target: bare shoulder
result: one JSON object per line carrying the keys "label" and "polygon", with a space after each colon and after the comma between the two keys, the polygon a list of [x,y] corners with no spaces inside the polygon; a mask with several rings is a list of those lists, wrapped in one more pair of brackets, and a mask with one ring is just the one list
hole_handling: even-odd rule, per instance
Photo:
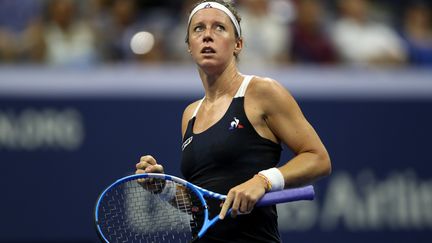
{"label": "bare shoulder", "polygon": [[281,83],[274,79],[266,77],[254,76],[251,81],[250,83],[247,91],[249,95],[258,95],[259,97],[268,98],[272,98],[267,96],[273,96],[278,93],[280,92],[284,93],[289,94],[288,90],[284,87]]}
{"label": "bare shoulder", "polygon": [[247,96],[249,100],[253,100],[265,109],[271,108],[275,108],[279,105],[289,105],[292,103],[296,103],[292,95],[281,83],[274,79],[265,77],[254,76],[254,77],[251,81],[247,90]]}
{"label": "bare shoulder", "polygon": [[200,100],[198,100],[188,105],[185,109],[183,113],[182,122],[182,134],[183,136],[185,132],[187,127],[188,122],[192,117],[195,110],[200,102]]}
{"label": "bare shoulder", "polygon": [[188,118],[188,120],[192,117],[193,113],[197,107],[199,103],[202,100],[197,100],[190,104],[186,107],[183,113],[183,117],[186,118]]}
{"label": "bare shoulder", "polygon": [[273,79],[269,78],[259,77],[255,76],[251,81],[247,90],[245,97],[249,107],[253,107],[257,111],[260,116],[265,118],[272,117],[278,117],[282,115],[293,118],[294,117],[298,118],[303,116],[300,108],[297,102],[290,92],[279,82]]}

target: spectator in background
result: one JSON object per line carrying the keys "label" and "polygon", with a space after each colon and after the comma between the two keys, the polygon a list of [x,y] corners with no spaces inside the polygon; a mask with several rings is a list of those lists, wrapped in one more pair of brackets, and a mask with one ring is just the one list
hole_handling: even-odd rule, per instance
{"label": "spectator in background", "polygon": [[376,23],[371,21],[368,16],[369,8],[369,2],[366,0],[338,0],[338,6],[340,13],[340,18],[335,22],[332,36],[336,46],[337,50],[341,56],[346,62],[354,64],[386,65],[393,64],[400,64],[405,62],[405,53],[402,42],[396,32],[388,26],[382,23]]}
{"label": "spectator in background", "polygon": [[242,29],[245,41],[244,51],[240,57],[240,65],[242,59],[247,60],[248,65],[254,66],[273,65],[286,59],[287,47],[287,43],[289,43],[289,31],[286,22],[281,21],[276,14],[272,11],[272,4],[278,1],[256,0],[242,0],[237,2],[239,3],[239,12],[243,19],[245,20]]}
{"label": "spectator in background", "polygon": [[[155,28],[149,25],[145,20],[145,15],[152,16],[152,9],[146,9],[141,12],[141,11],[136,0],[112,0],[101,12],[98,19],[95,20],[98,31],[98,42],[101,43],[100,52],[105,62],[112,63],[122,62],[120,63],[141,61],[148,62],[158,62],[165,59],[161,40],[156,38],[155,45],[152,50],[144,55],[137,55],[132,52],[130,46],[130,41],[134,34],[141,31],[149,31],[153,33],[158,29],[157,25]],[[159,20],[161,21],[165,18],[160,16]],[[140,14],[146,12],[146,14]]]}
{"label": "spectator in background", "polygon": [[42,26],[41,19],[43,3],[43,0],[23,0],[17,1],[9,0],[2,0],[0,3],[0,62],[17,62],[40,61],[43,59],[44,48],[41,31]]}
{"label": "spectator in background", "polygon": [[401,35],[404,41],[405,47],[408,53],[408,59],[410,64],[422,66],[427,65],[432,65],[432,26],[431,11],[430,6],[423,2],[415,2],[409,4],[405,9],[401,31]]}
{"label": "spectator in background", "polygon": [[294,63],[319,64],[330,64],[334,63],[338,60],[336,52],[332,42],[329,37],[324,27],[323,8],[321,1],[317,0],[297,0],[295,5],[296,9],[296,19],[292,25],[292,35],[291,58]]}
{"label": "spectator in background", "polygon": [[[142,14],[141,21],[141,30],[149,32],[153,35],[155,40],[154,45],[150,52],[142,55],[137,56],[139,61],[145,63],[151,63],[155,64],[161,63],[167,61],[168,55],[166,52],[167,47],[167,43],[173,41],[167,37],[167,33],[171,32],[174,25],[178,23],[174,19],[175,14],[170,10],[169,6],[173,6],[177,5],[172,2],[174,0],[168,0],[157,4],[153,3],[154,6],[142,6],[143,8],[141,12]],[[154,2],[156,1],[149,0],[149,2]],[[141,3],[141,0],[138,1]]]}
{"label": "spectator in background", "polygon": [[135,57],[130,48],[130,40],[135,33],[139,31],[139,24],[136,1],[132,0],[113,0],[112,2],[106,3],[100,11],[95,22],[98,32],[98,42],[101,43],[100,50],[101,56],[105,62],[113,62],[124,61],[132,59]]}
{"label": "spectator in background", "polygon": [[186,16],[190,15],[189,11],[199,0],[184,0],[182,6],[179,11],[180,15],[179,13],[177,24],[173,25],[171,30],[168,34],[168,38],[170,41],[166,43],[168,51],[168,57],[171,61],[187,63],[192,63],[189,52],[187,52],[187,46],[185,42],[185,36],[184,31],[188,26],[188,20]]}
{"label": "spectator in background", "polygon": [[17,55],[17,48],[16,44],[14,40],[15,39],[15,35],[10,31],[2,26],[0,26],[0,60],[3,62],[11,62],[15,60]]}
{"label": "spectator in background", "polygon": [[48,18],[46,27],[44,31],[44,38],[46,49],[45,59],[47,63],[51,65],[72,66],[84,66],[94,64],[97,62],[97,57],[95,49],[95,38],[93,30],[88,23],[79,19],[78,8],[77,2],[72,0],[50,0],[47,7],[48,13]]}

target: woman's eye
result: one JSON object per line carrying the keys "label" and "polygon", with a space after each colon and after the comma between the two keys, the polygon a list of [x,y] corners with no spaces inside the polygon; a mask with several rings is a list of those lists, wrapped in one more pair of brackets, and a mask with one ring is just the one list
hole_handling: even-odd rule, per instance
{"label": "woman's eye", "polygon": [[203,31],[203,27],[201,26],[196,26],[194,29],[195,32],[199,32]]}
{"label": "woman's eye", "polygon": [[219,31],[224,31],[225,29],[225,27],[221,25],[219,25],[215,28]]}

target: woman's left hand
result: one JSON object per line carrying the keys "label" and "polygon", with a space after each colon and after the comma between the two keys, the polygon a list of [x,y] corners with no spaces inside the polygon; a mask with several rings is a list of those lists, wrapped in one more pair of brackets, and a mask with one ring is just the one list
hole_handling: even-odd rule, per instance
{"label": "woman's left hand", "polygon": [[232,209],[231,214],[232,217],[235,217],[239,214],[246,214],[250,213],[253,209],[257,201],[265,194],[267,185],[263,178],[256,175],[248,181],[234,187],[228,192],[227,197],[223,205],[219,215],[219,219],[224,219],[227,213],[230,208]]}

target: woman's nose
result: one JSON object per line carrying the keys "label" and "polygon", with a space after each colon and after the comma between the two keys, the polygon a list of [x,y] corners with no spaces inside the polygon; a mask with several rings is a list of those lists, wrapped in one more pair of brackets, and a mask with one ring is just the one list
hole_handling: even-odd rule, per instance
{"label": "woman's nose", "polygon": [[208,42],[213,41],[213,39],[212,32],[210,28],[208,28],[204,31],[203,40],[204,42]]}

